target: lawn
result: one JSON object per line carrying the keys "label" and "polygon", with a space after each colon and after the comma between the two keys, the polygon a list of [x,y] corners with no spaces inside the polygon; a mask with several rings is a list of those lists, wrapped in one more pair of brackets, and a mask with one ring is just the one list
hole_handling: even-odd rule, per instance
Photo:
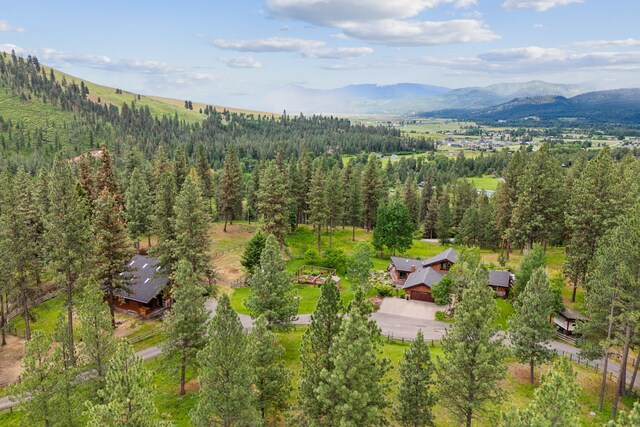
{"label": "lawn", "polygon": [[[298,314],[309,314],[313,312],[316,306],[318,298],[320,297],[321,290],[318,286],[302,284],[302,285],[297,284],[293,286],[297,293],[299,300]],[[244,304],[250,294],[251,288],[247,287],[245,288],[236,288],[231,296],[231,302],[233,309],[239,313],[248,315],[251,313]],[[344,305],[353,299],[353,291],[350,284],[344,279],[342,279],[343,288],[341,291],[341,299]]]}
{"label": "lawn", "polygon": [[[30,322],[31,331],[39,330],[48,333],[53,333],[55,329],[60,312],[65,309],[66,295],[61,294],[52,299],[40,304],[32,309],[31,311],[35,319]],[[10,323],[15,329],[18,336],[23,337],[25,336],[25,327],[23,315],[18,315],[11,320]]]}
{"label": "lawn", "polygon": [[512,304],[509,300],[499,298],[495,298],[496,305],[498,309],[499,316],[496,320],[495,324],[499,329],[507,331],[508,327],[508,323],[507,322],[509,318],[515,311]]}
{"label": "lawn", "polygon": [[481,177],[475,177],[467,178],[467,180],[473,184],[476,189],[483,190],[496,191],[500,179],[494,176],[490,175],[484,175]]}

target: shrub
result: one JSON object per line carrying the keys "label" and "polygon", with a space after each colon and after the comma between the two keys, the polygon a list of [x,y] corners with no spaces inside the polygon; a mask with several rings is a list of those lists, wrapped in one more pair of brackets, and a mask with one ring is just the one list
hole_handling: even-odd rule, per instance
{"label": "shrub", "polygon": [[311,263],[316,263],[318,259],[318,253],[313,249],[308,249],[304,254],[304,258],[306,262]]}
{"label": "shrub", "polygon": [[325,251],[325,258],[324,263],[326,267],[333,268],[339,271],[344,271],[346,266],[347,258],[343,250],[336,248],[330,248]]}
{"label": "shrub", "polygon": [[434,299],[434,302],[438,305],[447,305],[451,303],[451,290],[453,286],[453,279],[449,276],[445,276],[438,283],[434,284],[431,288],[431,293]]}

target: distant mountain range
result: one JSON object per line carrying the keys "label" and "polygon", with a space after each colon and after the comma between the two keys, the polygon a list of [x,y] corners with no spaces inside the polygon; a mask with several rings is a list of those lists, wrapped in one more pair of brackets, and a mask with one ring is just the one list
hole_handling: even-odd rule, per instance
{"label": "distant mountain range", "polygon": [[419,114],[424,117],[438,117],[462,119],[483,122],[530,123],[541,122],[546,123],[564,121],[572,121],[580,123],[604,123],[611,124],[636,125],[640,124],[640,89],[635,88],[588,92],[568,98],[563,96],[544,96],[517,98],[505,103],[481,109],[451,109]]}
{"label": "distant mountain range", "polygon": [[289,113],[295,114],[301,112],[306,113],[359,114],[386,115],[414,115],[425,112],[456,109],[480,109],[499,105],[517,98],[544,96],[548,95],[570,97],[594,90],[594,86],[571,84],[556,84],[538,81],[496,84],[485,87],[474,87],[455,89],[437,86],[408,83],[389,85],[361,84],[326,90],[311,89],[296,85],[289,85],[276,90],[267,95],[265,101],[271,111],[281,111],[286,109]]}

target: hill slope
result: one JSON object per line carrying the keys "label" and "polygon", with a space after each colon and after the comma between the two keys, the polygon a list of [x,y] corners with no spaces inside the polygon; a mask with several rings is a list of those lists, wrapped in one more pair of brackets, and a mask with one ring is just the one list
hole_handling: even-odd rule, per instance
{"label": "hill slope", "polygon": [[596,124],[600,123],[609,124],[635,125],[640,123],[640,89],[617,89],[619,90],[600,91],[585,93],[569,98],[561,96],[546,96],[522,98],[517,98],[503,104],[483,109],[467,110],[447,110],[431,113],[425,113],[421,116],[429,116],[453,118],[486,122],[530,122],[549,123],[563,121],[574,121],[580,123]]}
{"label": "hill slope", "polygon": [[286,86],[270,93],[265,102],[275,111],[287,110],[291,112],[357,114],[398,115],[410,115],[422,111],[432,111],[441,109],[476,108],[483,108],[503,103],[515,98],[545,95],[573,96],[588,91],[587,87],[580,85],[555,84],[538,81],[496,84],[485,87],[474,87],[455,89],[449,89],[444,87],[409,83],[403,83],[391,85],[351,85],[336,89],[320,90],[293,85]]}

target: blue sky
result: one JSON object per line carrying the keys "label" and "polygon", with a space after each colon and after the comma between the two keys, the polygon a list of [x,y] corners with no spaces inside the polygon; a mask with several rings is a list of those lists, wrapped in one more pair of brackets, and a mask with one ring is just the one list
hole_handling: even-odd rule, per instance
{"label": "blue sky", "polygon": [[39,56],[41,62],[94,82],[138,92],[240,107],[265,108],[264,97],[277,88],[293,83],[313,88],[333,88],[349,84],[366,83],[387,84],[409,82],[446,86],[453,88],[538,79],[558,83],[592,83],[601,88],[640,86],[640,35],[635,21],[640,14],[640,2],[631,0],[320,0],[98,1],[0,1],[0,49]]}

